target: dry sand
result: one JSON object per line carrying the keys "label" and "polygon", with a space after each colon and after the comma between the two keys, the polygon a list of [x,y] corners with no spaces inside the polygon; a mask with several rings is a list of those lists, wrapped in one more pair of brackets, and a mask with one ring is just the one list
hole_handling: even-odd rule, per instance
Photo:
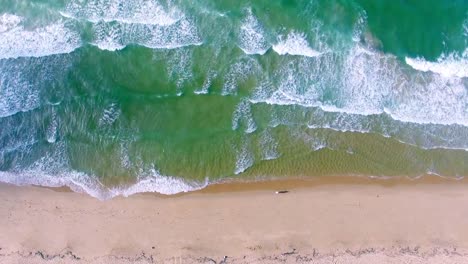
{"label": "dry sand", "polygon": [[[61,189],[0,185],[0,263],[347,263],[468,263],[468,184],[463,180],[458,181],[428,178],[415,181],[403,180],[373,180],[357,178],[322,179],[307,181],[299,180],[279,181],[249,184],[229,184],[212,186],[202,191],[168,197],[152,194],[140,194],[125,198],[121,197],[106,201],[100,201],[83,194],[74,193]],[[274,194],[279,189],[288,189],[288,194]]]}

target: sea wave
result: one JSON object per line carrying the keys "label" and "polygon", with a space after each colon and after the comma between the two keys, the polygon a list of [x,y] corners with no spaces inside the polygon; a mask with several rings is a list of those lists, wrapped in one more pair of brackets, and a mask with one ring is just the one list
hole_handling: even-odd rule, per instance
{"label": "sea wave", "polygon": [[89,1],[72,1],[66,6],[65,10],[60,12],[62,16],[73,19],[84,20],[91,23],[92,31],[92,37],[91,44],[96,46],[103,50],[108,50],[113,51],[122,49],[131,44],[139,45],[157,49],[172,49],[192,45],[200,45],[202,42],[198,29],[194,22],[176,7],[170,7],[164,8],[159,2],[155,1],[91,0]]}
{"label": "sea wave", "polygon": [[45,89],[49,89],[60,83],[60,78],[55,74],[58,72],[63,72],[70,68],[71,64],[67,56],[59,55],[51,57],[33,57],[4,60],[0,60],[0,118],[10,116],[20,112],[26,112],[37,108],[43,105],[49,104],[52,102],[45,102],[41,94]]}
{"label": "sea wave", "polygon": [[163,19],[164,21],[155,20],[132,13],[135,17],[127,17],[120,13],[104,15],[98,18],[97,14],[90,15],[91,39],[84,39],[80,31],[83,26],[68,18],[77,18],[83,11],[72,13],[60,12],[65,18],[49,22],[45,25],[34,27],[24,25],[25,18],[13,14],[5,13],[0,16],[0,59],[14,59],[24,57],[43,57],[58,54],[65,54],[70,53],[87,44],[94,45],[100,49],[113,51],[120,50],[129,45],[139,45],[154,49],[174,49],[186,46],[201,45],[203,42],[198,29],[193,20],[175,11],[170,15],[171,19],[166,19],[154,14],[157,19]]}
{"label": "sea wave", "polygon": [[325,111],[319,107],[313,107],[307,106],[299,107],[295,105],[288,106],[276,105],[272,105],[265,103],[257,103],[252,106],[252,113],[243,117],[262,115],[261,113],[271,113],[269,119],[258,125],[260,130],[266,125],[272,128],[280,126],[285,126],[299,129],[304,126],[316,129],[330,129],[341,132],[351,132],[381,135],[385,137],[390,137],[399,140],[404,143],[417,146],[422,149],[441,149],[464,150],[468,150],[468,127],[457,125],[448,126],[444,125],[426,124],[418,124],[399,121],[394,119],[389,115],[385,113],[373,115],[361,115],[342,112],[333,112]]}
{"label": "sea wave", "polygon": [[247,9],[247,15],[240,26],[239,39],[239,47],[243,50],[246,55],[255,54],[264,55],[271,45],[268,43],[265,30],[263,26],[254,15],[251,9]]}
{"label": "sea wave", "polygon": [[[253,103],[265,103],[275,105],[299,105],[309,107],[319,107],[326,112],[339,112],[362,115],[374,115],[386,113],[396,120],[420,124],[428,124],[459,125],[468,126],[468,114],[466,106],[468,99],[468,93],[465,81],[459,78],[447,78],[436,74],[421,72],[415,74],[406,72],[396,57],[384,54],[356,43],[355,46],[344,52],[328,52],[318,57],[313,61],[300,59],[287,64],[274,73],[277,79],[274,84],[267,87],[258,86],[249,100]],[[333,92],[333,100],[323,100],[324,94]],[[328,91],[330,86],[336,87],[334,91]]]}
{"label": "sea wave", "polygon": [[468,77],[468,48],[466,48],[468,44],[468,18],[463,21],[460,34],[465,36],[464,40],[465,42],[465,49],[463,52],[447,52],[442,54],[434,61],[430,61],[422,57],[405,57],[406,64],[410,66],[414,69],[418,71],[435,73],[447,78],[451,78],[455,77],[460,78],[464,78]]}
{"label": "sea wave", "polygon": [[130,24],[137,24],[154,25],[167,26],[175,23],[184,17],[184,14],[176,8],[171,8],[165,9],[158,1],[150,1],[134,0],[130,1],[118,0],[91,0],[89,1],[72,1],[68,3],[63,11],[59,11],[61,15],[68,18],[79,19],[83,19],[93,23],[106,22],[116,22]]}
{"label": "sea wave", "polygon": [[272,46],[273,50],[280,55],[287,55],[285,54],[294,55],[304,56],[311,57],[315,57],[321,55],[321,53],[311,48],[310,47],[303,33],[292,32],[285,36],[278,36],[278,43]]}
{"label": "sea wave", "polygon": [[[67,144],[61,140],[49,145],[49,151],[29,165],[21,165],[17,164],[8,170],[0,170],[0,182],[3,182],[20,186],[27,185],[34,185],[50,187],[59,187],[66,186],[75,192],[85,193],[102,200],[106,200],[118,196],[129,196],[137,193],[146,192],[155,192],[166,195],[170,195],[179,193],[192,191],[204,188],[209,184],[208,179],[201,182],[186,180],[181,178],[163,175],[151,164],[137,168],[138,174],[135,179],[135,183],[116,186],[105,186],[96,175],[86,173],[75,170],[70,167],[70,160],[67,151]],[[4,152],[0,149],[0,161],[3,156]]]}
{"label": "sea wave", "polygon": [[132,185],[115,187],[105,187],[97,178],[81,172],[73,171],[65,171],[55,174],[48,173],[40,170],[26,170],[24,171],[8,172],[0,171],[0,182],[12,184],[19,186],[33,185],[49,187],[69,187],[73,192],[84,193],[101,200],[107,200],[119,196],[127,197],[137,193],[152,192],[167,195],[193,191],[205,188],[208,184],[207,180],[201,183],[191,182],[178,178],[159,175],[156,171],[154,175],[142,178]]}
{"label": "sea wave", "polygon": [[49,25],[32,29],[25,28],[22,24],[23,18],[12,14],[3,14],[0,20],[0,59],[6,59],[24,57],[41,57],[56,54],[69,53],[81,46],[82,42],[79,34],[68,27],[64,21],[57,21]]}
{"label": "sea wave", "polygon": [[5,13],[0,16],[0,33],[3,33],[10,30],[17,28],[23,19],[22,17],[12,14]]}
{"label": "sea wave", "polygon": [[233,173],[237,175],[243,173],[247,170],[254,165],[255,159],[254,153],[253,153],[252,149],[252,145],[248,138],[245,138],[242,143],[241,141],[241,146],[237,148],[235,169]]}
{"label": "sea wave", "polygon": [[442,55],[434,62],[425,60],[424,58],[414,58],[406,57],[405,60],[407,64],[416,70],[426,72],[430,71],[431,72],[439,74],[445,77],[453,77],[464,78],[468,77],[468,49],[466,49],[462,56],[452,53],[448,55]]}
{"label": "sea wave", "polygon": [[248,133],[253,133],[257,128],[251,112],[251,108],[250,104],[251,103],[246,100],[242,100],[238,105],[235,110],[233,114],[232,123],[232,130],[236,130],[240,128],[241,126],[243,127],[245,132]]}
{"label": "sea wave", "polygon": [[155,49],[172,49],[194,45],[201,45],[203,42],[196,26],[190,19],[183,19],[169,26],[151,25],[136,24],[114,23],[99,22],[93,25],[93,38],[91,44],[96,46],[102,50],[107,50],[111,51],[120,50],[131,44],[139,45]]}

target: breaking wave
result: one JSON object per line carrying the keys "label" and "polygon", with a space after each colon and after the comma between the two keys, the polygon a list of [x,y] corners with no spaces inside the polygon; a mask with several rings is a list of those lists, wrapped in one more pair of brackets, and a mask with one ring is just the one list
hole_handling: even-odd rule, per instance
{"label": "breaking wave", "polygon": [[406,63],[416,70],[426,72],[432,72],[448,78],[453,77],[464,78],[468,77],[468,49],[464,51],[462,56],[457,55],[454,53],[447,55],[443,55],[434,62],[428,61],[422,58],[412,58],[406,57],[405,59]]}
{"label": "breaking wave", "polygon": [[174,24],[184,16],[182,12],[175,8],[170,8],[167,10],[159,3],[155,1],[134,1],[114,0],[110,1],[100,0],[93,0],[89,1],[71,1],[60,14],[66,17],[76,19],[81,19],[89,21],[93,23],[106,22],[116,22],[130,24],[158,25],[162,26],[166,26]]}
{"label": "breaking wave", "polygon": [[273,45],[273,50],[280,55],[287,55],[285,54],[293,55],[297,55],[311,57],[315,57],[320,55],[321,53],[309,47],[309,45],[306,39],[304,34],[299,33],[295,32],[291,32],[286,37],[280,36],[277,44]]}
{"label": "breaking wave", "polygon": [[[362,115],[373,115],[387,113],[396,120],[421,124],[441,124],[448,125],[455,124],[468,126],[468,115],[466,102],[468,102],[468,92],[466,88],[466,80],[458,78],[449,78],[436,74],[421,72],[406,72],[396,57],[384,54],[357,44],[345,53],[326,53],[311,60],[300,60],[281,69],[275,74],[279,77],[276,85],[265,87],[259,85],[250,100],[253,104],[261,102],[279,105],[297,105],[313,107],[319,107],[328,112],[339,112]],[[324,93],[329,92],[326,87],[332,84],[336,87],[333,101],[323,101]]]}
{"label": "breaking wave", "polygon": [[93,25],[93,30],[94,34],[91,44],[96,46],[102,50],[106,50],[113,51],[122,49],[131,44],[135,44],[155,49],[173,49],[186,46],[202,44],[202,40],[195,25],[189,19],[184,19],[178,21],[173,24],[166,26],[142,24],[130,24],[114,22],[99,22]]}
{"label": "breaking wave", "polygon": [[33,29],[27,29],[22,24],[23,18],[15,15],[7,14],[3,14],[0,18],[0,59],[5,59],[23,57],[39,57],[64,53],[69,53],[81,46],[82,42],[78,33],[72,30],[62,21],[58,21],[52,24],[46,26]]}

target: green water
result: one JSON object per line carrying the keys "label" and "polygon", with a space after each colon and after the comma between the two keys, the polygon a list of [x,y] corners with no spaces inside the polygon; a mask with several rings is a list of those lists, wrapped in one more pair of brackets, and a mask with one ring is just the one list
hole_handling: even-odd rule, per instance
{"label": "green water", "polygon": [[209,183],[226,180],[328,175],[404,176],[413,177],[429,174],[463,178],[468,172],[468,2],[435,0],[425,1],[356,0],[276,1],[186,1],[100,0],[22,1],[0,0],[0,181],[18,184],[65,185],[101,198],[143,191],[153,191],[170,194],[202,187]]}

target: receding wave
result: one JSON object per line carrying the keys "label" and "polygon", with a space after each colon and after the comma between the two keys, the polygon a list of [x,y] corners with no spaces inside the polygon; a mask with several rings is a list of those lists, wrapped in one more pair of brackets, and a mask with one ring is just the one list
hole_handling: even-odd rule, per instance
{"label": "receding wave", "polygon": [[144,192],[156,192],[162,194],[169,195],[201,189],[208,185],[208,180],[201,182],[190,181],[174,177],[161,175],[158,170],[151,166],[140,169],[140,174],[136,182],[134,183],[112,187],[104,186],[96,176],[74,170],[69,168],[69,161],[65,153],[66,146],[60,141],[54,150],[50,153],[44,156],[25,168],[8,171],[0,171],[0,181],[3,182],[18,185],[34,185],[52,187],[58,187],[67,186],[76,192],[86,193],[96,198],[104,200],[119,196],[129,196],[133,194]]}
{"label": "receding wave", "polygon": [[198,190],[206,187],[209,183],[191,183],[182,179],[166,176],[162,176],[157,174],[146,177],[133,184],[127,186],[113,187],[106,187],[94,177],[80,172],[72,171],[63,171],[56,174],[52,174],[39,170],[26,170],[28,171],[8,172],[0,171],[0,181],[6,183],[22,186],[27,185],[33,185],[49,187],[68,187],[75,192],[84,193],[92,196],[101,200],[105,200],[120,196],[126,197],[137,193],[152,192],[168,195]]}

